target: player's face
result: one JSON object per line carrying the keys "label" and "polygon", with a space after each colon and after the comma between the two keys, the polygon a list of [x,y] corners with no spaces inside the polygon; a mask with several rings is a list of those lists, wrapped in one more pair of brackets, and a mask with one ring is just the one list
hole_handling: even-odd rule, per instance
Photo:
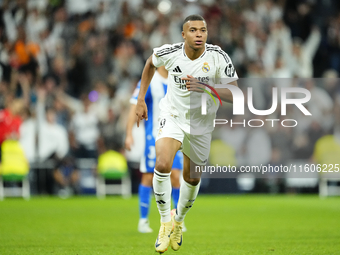
{"label": "player's face", "polygon": [[189,21],[185,23],[183,27],[182,36],[185,41],[185,43],[189,45],[189,47],[195,50],[199,50],[204,49],[207,38],[208,33],[207,28],[205,21]]}

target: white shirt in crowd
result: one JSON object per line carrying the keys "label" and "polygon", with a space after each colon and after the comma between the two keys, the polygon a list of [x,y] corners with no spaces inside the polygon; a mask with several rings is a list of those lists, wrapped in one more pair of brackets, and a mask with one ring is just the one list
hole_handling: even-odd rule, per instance
{"label": "white shirt in crowd", "polygon": [[43,104],[37,103],[37,116],[38,120],[30,119],[24,121],[20,127],[20,142],[24,150],[25,154],[27,158],[30,163],[38,161],[43,162],[55,153],[59,159],[64,158],[69,150],[69,144],[67,131],[62,125],[55,123],[50,123],[46,121],[44,117],[42,119],[42,115],[45,115],[44,106]]}

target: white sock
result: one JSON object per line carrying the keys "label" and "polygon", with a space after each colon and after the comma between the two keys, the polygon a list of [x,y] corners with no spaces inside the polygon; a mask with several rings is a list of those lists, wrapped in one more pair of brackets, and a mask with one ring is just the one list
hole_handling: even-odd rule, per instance
{"label": "white sock", "polygon": [[159,212],[161,216],[161,222],[167,222],[171,221],[171,213],[170,215],[171,207],[171,186],[170,173],[161,173],[154,169],[153,184],[153,188],[157,205]]}
{"label": "white sock", "polygon": [[177,207],[175,218],[176,221],[181,222],[184,220],[185,216],[192,206],[197,196],[200,186],[200,182],[195,186],[192,185],[183,180],[180,187],[180,195]]}

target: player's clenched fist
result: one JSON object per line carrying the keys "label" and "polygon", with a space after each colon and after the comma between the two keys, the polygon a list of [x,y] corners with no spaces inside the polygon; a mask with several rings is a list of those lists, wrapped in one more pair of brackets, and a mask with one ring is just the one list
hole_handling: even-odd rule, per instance
{"label": "player's clenched fist", "polygon": [[141,119],[142,121],[144,118],[147,122],[148,118],[147,107],[145,101],[143,100],[138,100],[136,107],[137,124],[137,127],[139,127],[139,123]]}
{"label": "player's clenched fist", "polygon": [[186,81],[186,87],[188,91],[193,91],[201,93],[205,91],[204,90],[205,87],[202,82],[201,82],[195,78],[191,75],[187,75],[187,78],[182,78],[182,80]]}

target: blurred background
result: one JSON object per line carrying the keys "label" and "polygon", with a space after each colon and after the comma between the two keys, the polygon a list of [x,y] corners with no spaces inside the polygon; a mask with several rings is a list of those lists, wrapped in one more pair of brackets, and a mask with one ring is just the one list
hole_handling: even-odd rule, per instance
{"label": "blurred background", "polygon": [[[98,176],[108,168],[116,168],[120,173],[108,182],[114,184],[127,175],[126,187],[136,194],[140,179],[139,160],[143,150],[144,135],[142,129],[134,129],[135,141],[133,150],[129,152],[124,149],[125,130],[132,92],[140,78],[146,60],[152,53],[152,49],[166,43],[181,42],[182,21],[190,14],[200,14],[206,19],[209,32],[208,43],[218,44],[231,58],[240,78],[278,78],[269,86],[260,86],[255,82],[246,86],[258,86],[253,95],[256,109],[269,109],[271,105],[271,86],[301,86],[311,91],[312,97],[307,106],[314,118],[301,122],[297,128],[256,129],[253,133],[246,128],[227,128],[221,132],[216,129],[213,150],[223,146],[229,149],[231,162],[236,165],[286,164],[290,162],[321,163],[339,163],[340,143],[340,85],[338,77],[340,70],[340,3],[335,0],[223,0],[179,1],[153,0],[0,0],[0,129],[2,186],[6,188],[24,185],[31,195],[51,194],[66,197],[73,194],[98,194]],[[286,176],[275,175],[265,179],[250,178],[230,179],[205,179],[202,183],[202,193],[233,193],[256,192],[264,193],[319,192],[319,175],[297,181]],[[279,83],[284,78],[304,78],[304,82]],[[116,160],[107,160],[108,152],[119,152]],[[331,148],[332,159],[325,158],[324,148]],[[15,184],[23,175],[27,184]],[[321,152],[315,155],[318,141]],[[297,120],[301,117],[291,112]],[[318,82],[309,78],[320,78]],[[129,167],[124,167],[124,159]]]}

